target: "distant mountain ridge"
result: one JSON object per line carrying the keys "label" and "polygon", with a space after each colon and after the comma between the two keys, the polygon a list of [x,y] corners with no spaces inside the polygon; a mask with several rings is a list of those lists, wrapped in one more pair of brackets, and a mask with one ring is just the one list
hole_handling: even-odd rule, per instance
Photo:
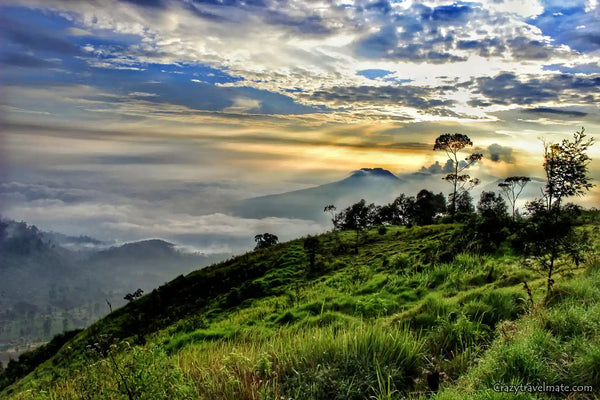
{"label": "distant mountain ridge", "polygon": [[[369,203],[386,204],[392,201],[401,194],[414,197],[421,189],[426,189],[436,193],[442,193],[447,196],[451,188],[449,184],[442,179],[446,176],[446,167],[440,167],[438,172],[431,172],[425,168],[413,173],[397,175],[388,170],[381,168],[362,168],[351,172],[349,176],[339,181],[325,184],[310,188],[252,198],[241,201],[234,208],[234,213],[247,218],[264,218],[268,217],[295,218],[326,222],[330,217],[322,211],[326,205],[333,204],[340,210],[363,199]],[[479,177],[482,182],[471,191],[475,204],[482,191],[491,191],[498,192],[498,184],[504,179],[491,175],[484,175]],[[520,198],[519,204],[539,196],[545,181],[534,177],[531,182],[527,185]]]}
{"label": "distant mountain ridge", "polygon": [[[180,252],[175,244],[159,239],[151,239],[108,247],[110,242],[100,240],[87,236],[71,236],[60,233],[40,231],[35,225],[0,218],[0,328],[0,349],[15,340],[45,340],[66,328],[83,327],[108,312],[107,299],[115,308],[125,303],[124,295],[138,288],[149,290],[179,275],[184,274],[225,258],[230,255],[206,255]],[[30,310],[27,314],[21,310]]]}
{"label": "distant mountain ridge", "polygon": [[237,204],[234,208],[234,212],[244,217],[255,218],[276,217],[305,219],[318,221],[327,219],[323,212],[323,208],[330,203],[339,207],[349,205],[363,198],[370,202],[390,201],[398,195],[403,181],[391,172],[382,168],[362,168],[353,172],[347,177],[339,181],[310,188],[283,193],[258,197],[245,200]]}
{"label": "distant mountain ridge", "polygon": [[399,180],[398,177],[388,170],[381,168],[361,168],[361,169],[353,171],[350,177],[346,178],[345,181],[352,179],[358,179],[371,176],[387,178],[394,180]]}

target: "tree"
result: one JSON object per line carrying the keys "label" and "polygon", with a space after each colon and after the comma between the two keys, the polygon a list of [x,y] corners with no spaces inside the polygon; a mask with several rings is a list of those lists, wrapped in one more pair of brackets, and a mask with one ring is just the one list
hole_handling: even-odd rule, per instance
{"label": "tree", "polygon": [[316,254],[320,246],[320,242],[318,238],[313,236],[308,236],[304,241],[304,248],[307,253],[309,257],[310,271],[315,271],[315,262]]}
{"label": "tree", "polygon": [[554,278],[557,273],[561,273],[570,268],[572,263],[578,266],[590,248],[589,239],[587,232],[574,230],[577,220],[581,212],[580,208],[572,204],[567,204],[560,209],[554,207],[549,210],[544,200],[538,199],[525,204],[529,218],[519,233],[519,240],[524,246],[525,255],[536,262],[531,267],[546,275],[548,297],[552,294],[555,281]]}
{"label": "tree", "polygon": [[456,213],[461,213],[465,214],[472,213],[476,210],[473,204],[473,199],[467,190],[460,189],[457,195],[455,206],[456,208]]}
{"label": "tree", "polygon": [[499,195],[494,192],[490,192],[484,191],[481,195],[477,207],[478,212],[483,218],[492,220],[499,220],[507,216],[507,206],[503,198]]}
{"label": "tree", "polygon": [[138,288],[135,292],[126,294],[124,297],[124,299],[129,301],[130,302],[142,296],[144,291],[140,288]]}
{"label": "tree", "polygon": [[[459,174],[463,171],[477,161],[482,159],[483,155],[480,153],[473,153],[468,156],[463,163],[459,163],[459,158],[458,153],[466,147],[474,146],[472,142],[468,136],[463,134],[455,133],[453,134],[443,134],[436,139],[433,150],[441,150],[445,151],[449,159],[453,162],[454,172],[447,175],[443,179],[449,182],[453,185],[453,190],[451,196],[451,203],[450,212],[453,218],[457,212],[456,208],[457,194],[459,189],[463,189],[468,190],[479,183],[478,178],[472,178],[467,174]],[[467,189],[467,185],[472,186]]]}
{"label": "tree", "polygon": [[547,181],[544,192],[546,203],[548,210],[554,207],[560,208],[563,198],[567,197],[584,195],[592,186],[591,179],[588,175],[588,166],[590,159],[586,152],[594,143],[594,138],[586,139],[585,130],[582,126],[581,131],[576,131],[572,141],[565,139],[561,144],[544,142],[544,168],[546,175]]}
{"label": "tree", "polygon": [[500,188],[502,194],[510,204],[512,211],[512,217],[514,220],[517,212],[516,203],[519,196],[527,184],[527,183],[531,181],[531,178],[524,176],[512,176],[504,179],[504,181],[498,184]]}
{"label": "tree", "polygon": [[366,205],[365,199],[360,199],[362,200],[348,207],[334,217],[336,226],[342,229],[354,230],[356,232],[355,247],[355,254],[358,254],[358,250],[360,239],[360,233],[372,224],[373,216],[373,211],[375,208],[374,204]]}
{"label": "tree", "polygon": [[409,197],[402,194],[391,203],[381,208],[382,220],[391,225],[407,225],[414,221],[415,207],[416,199],[411,196]]}
{"label": "tree", "polygon": [[539,267],[546,273],[547,281],[547,296],[551,296],[554,283],[554,275],[567,267],[569,260],[578,265],[590,247],[589,240],[585,232],[577,232],[574,228],[580,212],[579,208],[571,204],[562,205],[564,198],[584,195],[592,186],[591,179],[588,174],[588,166],[590,159],[586,152],[594,142],[593,138],[587,139],[583,129],[574,133],[572,141],[566,139],[560,143],[544,143],[544,161],[543,166],[547,177],[547,181],[544,191],[544,199],[533,200],[526,205],[530,219],[521,232],[521,240],[525,247],[525,253],[535,259]]}
{"label": "tree", "polygon": [[441,192],[437,195],[430,191],[423,189],[417,194],[414,209],[414,220],[417,225],[428,225],[433,224],[434,218],[438,215],[444,213],[446,210],[446,201],[444,196]]}
{"label": "tree", "polygon": [[259,234],[254,237],[256,243],[255,249],[261,249],[270,247],[278,243],[278,239],[279,240],[277,236],[269,233],[265,233],[263,234]]}
{"label": "tree", "polygon": [[476,207],[480,217],[468,220],[465,225],[463,237],[467,239],[467,244],[472,247],[484,252],[495,252],[506,239],[510,233],[507,224],[508,215],[506,202],[501,196],[493,192],[483,191]]}

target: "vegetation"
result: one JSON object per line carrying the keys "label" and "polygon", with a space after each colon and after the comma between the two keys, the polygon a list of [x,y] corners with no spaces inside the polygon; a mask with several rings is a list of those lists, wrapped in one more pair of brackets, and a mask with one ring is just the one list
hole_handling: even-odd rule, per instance
{"label": "vegetation", "polygon": [[[310,255],[301,239],[245,255],[182,277],[129,304],[88,328],[38,365],[33,373],[3,390],[3,399],[86,398],[218,399],[261,398],[417,398],[431,392],[438,376],[439,398],[466,398],[492,392],[494,382],[535,382],[596,384],[600,370],[595,349],[600,343],[599,329],[600,293],[595,283],[600,276],[599,258],[587,256],[580,269],[562,279],[545,306],[538,301],[532,306],[520,283],[527,280],[536,300],[543,298],[544,280],[521,266],[521,256],[515,251],[488,254],[463,250],[457,240],[465,231],[461,224],[408,227],[389,226],[383,235],[371,228],[365,232],[361,253],[353,254],[354,232],[344,231],[317,237],[320,244],[314,270],[309,270]],[[597,225],[583,225],[579,228],[591,233],[597,250],[599,241]],[[598,213],[583,212],[578,220],[598,220]],[[147,339],[143,345],[136,337],[141,333]]]}
{"label": "vegetation", "polygon": [[259,234],[254,237],[256,244],[257,242],[255,249],[261,249],[270,247],[278,243],[279,240],[277,236],[273,234],[267,233],[263,233],[265,234]]}
{"label": "vegetation", "polygon": [[514,220],[517,214],[518,210],[516,206],[516,202],[527,184],[531,181],[531,178],[524,176],[511,176],[504,179],[504,181],[498,184],[502,194],[510,204],[512,212],[512,217]]}
{"label": "vegetation", "polygon": [[568,268],[570,264],[563,259],[568,258],[578,267],[583,259],[584,255],[590,248],[590,243],[587,233],[574,230],[580,209],[572,204],[563,205],[563,200],[568,197],[584,195],[593,186],[587,170],[590,159],[586,152],[593,143],[593,139],[586,139],[583,128],[574,134],[572,142],[566,139],[559,143],[544,144],[544,168],[547,180],[544,192],[545,205],[541,199],[530,202],[527,206],[531,218],[522,231],[521,237],[526,246],[524,251],[536,259],[538,265],[547,275],[547,295],[551,296],[554,283],[554,274],[560,268]]}
{"label": "vegetation", "polygon": [[[9,365],[2,375],[0,397],[11,400],[40,399],[406,399],[594,398],[600,389],[600,286],[600,212],[561,203],[562,197],[553,191],[553,206],[549,210],[544,199],[529,203],[523,219],[511,219],[504,199],[495,193],[485,192],[475,209],[443,216],[444,201],[423,190],[415,198],[402,196],[386,206],[365,205],[364,200],[334,215],[337,232],[277,243],[178,278],[129,303],[68,340],[58,340],[38,357],[27,355]],[[554,387],[569,385],[570,390],[508,393],[514,385],[542,385]]]}
{"label": "vegetation", "polygon": [[544,143],[544,170],[546,175],[547,181],[544,194],[548,210],[554,208],[559,209],[562,205],[562,200],[567,197],[584,195],[592,186],[591,179],[588,174],[588,166],[590,159],[586,151],[594,144],[594,139],[586,139],[585,131],[583,127],[580,131],[575,132],[572,140],[563,139],[562,143]]}
{"label": "vegetation", "polygon": [[177,250],[173,244],[160,240],[147,240],[110,248],[92,247],[101,242],[88,237],[65,237],[66,241],[94,245],[90,248],[80,247],[76,249],[61,246],[59,235],[40,231],[35,226],[0,218],[0,361],[5,361],[5,357],[50,340],[54,335],[69,330],[86,327],[109,312],[108,301],[114,309],[126,303],[124,296],[138,288],[148,291],[172,278],[173,274],[187,273],[226,257],[223,255],[206,255],[184,253]]}
{"label": "vegetation", "polygon": [[454,171],[446,176],[444,179],[453,185],[453,189],[450,195],[450,213],[453,218],[458,211],[457,204],[460,193],[468,191],[467,184],[471,187],[480,183],[476,178],[472,178],[467,174],[460,173],[477,161],[481,160],[483,156],[481,153],[473,153],[468,156],[465,161],[459,162],[458,153],[466,147],[474,146],[471,140],[467,135],[456,133],[453,134],[443,134],[436,139],[433,150],[440,150],[445,151],[448,157],[453,162]]}

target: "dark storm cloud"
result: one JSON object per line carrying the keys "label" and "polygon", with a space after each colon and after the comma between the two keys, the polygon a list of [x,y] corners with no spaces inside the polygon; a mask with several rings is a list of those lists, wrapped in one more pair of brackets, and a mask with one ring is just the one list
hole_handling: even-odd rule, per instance
{"label": "dark storm cloud", "polygon": [[508,163],[514,163],[515,159],[512,153],[512,148],[500,145],[496,143],[494,143],[488,146],[489,157],[491,161],[495,162],[504,161]]}
{"label": "dark storm cloud", "polygon": [[574,100],[593,101],[600,85],[600,76],[577,76],[565,74],[560,74],[539,78],[535,77],[521,78],[512,73],[503,73],[493,77],[478,77],[471,83],[474,87],[474,92],[484,95],[486,99],[474,99],[468,103],[473,106],[484,106],[493,104],[508,105],[515,104],[526,105],[549,101]]}
{"label": "dark storm cloud", "polygon": [[324,24],[323,18],[317,15],[310,15],[299,17],[293,17],[283,12],[271,10],[265,13],[265,21],[270,24],[286,26],[299,33],[306,34],[318,34],[322,35],[331,33],[331,29]]}
{"label": "dark storm cloud", "polygon": [[388,104],[392,103],[423,110],[441,106],[448,106],[454,104],[453,100],[445,99],[441,99],[434,96],[434,90],[426,87],[410,86],[368,86],[343,87],[334,87],[323,90],[313,92],[312,94],[301,94],[300,96],[308,98],[313,101],[328,103],[332,103],[338,105],[357,103],[382,104]]}
{"label": "dark storm cloud", "polygon": [[561,116],[565,117],[570,118],[584,117],[588,115],[588,113],[580,111],[573,110],[552,108],[546,107],[540,107],[531,109],[526,109],[523,111],[527,113],[544,114],[550,114],[554,116]]}
{"label": "dark storm cloud", "polygon": [[[473,52],[483,57],[504,57],[509,53],[514,59],[531,60],[549,59],[554,50],[550,44],[520,36],[510,37],[485,37],[477,40],[460,38],[460,27],[469,22],[478,19],[488,26],[502,26],[510,22],[505,15],[490,14],[485,8],[466,4],[455,4],[431,8],[421,4],[416,4],[401,14],[391,16],[383,21],[378,32],[374,33],[358,42],[355,48],[357,55],[370,58],[395,59],[412,62],[447,63],[467,60],[462,54],[456,54],[454,50]],[[481,29],[482,34],[488,33],[485,29]]]}
{"label": "dark storm cloud", "polygon": [[185,2],[185,6],[201,18],[217,21],[234,21],[247,18],[250,15],[260,15],[267,24],[284,26],[297,33],[306,34],[317,34],[321,35],[330,33],[331,29],[327,26],[321,16],[310,11],[301,13],[290,13],[287,4],[273,1],[264,1],[260,0],[256,1],[226,0],[222,1],[214,0],[196,0]]}
{"label": "dark storm cloud", "polygon": [[511,51],[512,57],[519,60],[544,60],[549,58],[552,54],[552,48],[541,41],[529,39],[521,36],[521,37],[512,38],[506,42]]}
{"label": "dark storm cloud", "polygon": [[[358,43],[355,49],[357,55],[364,57],[376,59],[390,59],[407,61],[412,62],[430,62],[436,64],[450,62],[464,61],[466,58],[458,56],[446,51],[433,50],[434,46],[442,44],[444,48],[451,48],[454,41],[454,37],[450,35],[435,34],[434,38],[421,42],[409,41],[405,41],[404,36],[407,36],[407,32],[398,33],[396,24],[390,24],[390,25],[382,27],[380,31],[366,38]],[[411,35],[417,31],[410,32]]]}

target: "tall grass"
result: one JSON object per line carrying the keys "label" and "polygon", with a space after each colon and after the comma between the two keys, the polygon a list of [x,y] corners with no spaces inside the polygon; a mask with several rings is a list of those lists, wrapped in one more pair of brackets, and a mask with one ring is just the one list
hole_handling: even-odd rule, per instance
{"label": "tall grass", "polygon": [[413,380],[420,372],[424,342],[405,329],[384,328],[378,325],[369,326],[362,324],[353,329],[338,329],[334,327],[311,329],[293,333],[287,330],[282,330],[268,341],[256,341],[251,336],[242,341],[220,343],[208,348],[191,347],[179,353],[179,364],[183,372],[194,384],[197,395],[204,399],[256,399],[273,396],[282,396],[294,398],[327,399],[364,399],[375,394],[375,384],[382,379],[389,383],[389,390],[403,392],[410,389]]}

